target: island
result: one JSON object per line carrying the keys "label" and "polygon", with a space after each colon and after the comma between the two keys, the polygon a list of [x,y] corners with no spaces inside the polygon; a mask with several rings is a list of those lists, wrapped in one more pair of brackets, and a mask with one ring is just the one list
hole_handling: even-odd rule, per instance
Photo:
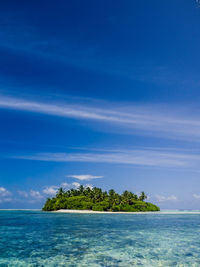
{"label": "island", "polygon": [[45,211],[74,210],[81,211],[88,210],[86,211],[119,212],[145,212],[160,211],[160,208],[153,204],[149,202],[143,201],[148,198],[143,191],[138,197],[138,195],[126,190],[121,194],[116,193],[113,189],[109,190],[108,192],[104,191],[100,188],[94,187],[85,187],[82,185],[77,189],[71,189],[66,191],[62,188],[59,188],[55,197],[49,198],[46,201],[42,210]]}

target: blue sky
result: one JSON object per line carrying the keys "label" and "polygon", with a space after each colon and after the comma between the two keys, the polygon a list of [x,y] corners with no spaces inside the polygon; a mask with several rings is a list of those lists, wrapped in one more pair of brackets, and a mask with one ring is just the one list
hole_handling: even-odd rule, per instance
{"label": "blue sky", "polygon": [[149,200],[157,204],[162,208],[183,208],[198,209],[200,204],[200,81],[199,77],[200,61],[199,45],[200,9],[197,1],[176,0],[170,1],[150,0],[118,1],[58,1],[11,1],[2,3],[0,13],[0,126],[0,208],[41,208],[46,198],[53,195],[59,186],[66,188],[76,187],[80,184],[98,186],[106,190],[113,188],[119,192],[127,189],[136,193],[144,190],[149,195]]}

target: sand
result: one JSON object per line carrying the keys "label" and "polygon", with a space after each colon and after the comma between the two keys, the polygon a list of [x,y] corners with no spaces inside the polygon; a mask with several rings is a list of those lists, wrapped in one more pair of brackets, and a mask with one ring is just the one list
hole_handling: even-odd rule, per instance
{"label": "sand", "polygon": [[60,213],[67,213],[90,214],[200,214],[200,211],[163,211],[157,212],[159,211],[153,212],[118,212],[100,211],[84,210],[80,210],[64,209],[59,209],[61,210],[53,211],[51,212]]}

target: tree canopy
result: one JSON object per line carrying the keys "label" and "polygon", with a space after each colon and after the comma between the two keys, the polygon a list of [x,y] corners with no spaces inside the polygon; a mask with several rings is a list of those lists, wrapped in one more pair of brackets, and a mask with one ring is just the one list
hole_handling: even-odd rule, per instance
{"label": "tree canopy", "polygon": [[149,211],[160,211],[159,207],[149,202],[144,201],[147,197],[143,191],[138,197],[138,195],[126,190],[121,194],[119,194],[112,189],[107,192],[101,189],[96,187],[92,188],[81,185],[78,189],[71,189],[66,191],[62,188],[59,188],[55,197],[49,198],[47,199],[42,211],[53,211],[61,209],[91,210],[98,211],[122,211],[126,212]]}

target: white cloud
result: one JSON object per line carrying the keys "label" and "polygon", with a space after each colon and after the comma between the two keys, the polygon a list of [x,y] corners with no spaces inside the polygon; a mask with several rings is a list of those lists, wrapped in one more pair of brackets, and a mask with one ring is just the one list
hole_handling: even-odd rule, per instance
{"label": "white cloud", "polygon": [[156,197],[157,201],[161,202],[170,201],[177,201],[177,197],[173,195],[169,196],[156,195]]}
{"label": "white cloud", "polygon": [[11,195],[12,195],[10,191],[9,191],[5,188],[4,187],[0,187],[0,203],[8,202],[12,201]]}
{"label": "white cloud", "polygon": [[[76,182],[70,183],[72,184],[64,182],[57,186],[55,185],[45,187],[43,191],[42,191],[45,195],[49,195],[52,196],[56,195],[58,189],[61,187],[66,190],[69,189],[74,188],[78,188],[80,185],[80,183]],[[37,196],[42,199],[42,196],[38,191],[33,191],[32,189],[31,193],[32,191],[32,196],[38,197]],[[90,186],[92,185],[87,185]],[[38,195],[40,194],[40,196]]]}
{"label": "white cloud", "polygon": [[84,186],[85,188],[89,187],[91,190],[93,187],[93,185],[89,184],[85,184]]}
{"label": "white cloud", "polygon": [[74,182],[73,181],[72,186],[76,188],[80,187],[80,183],[76,182]]}
{"label": "white cloud", "polygon": [[191,137],[195,138],[195,140],[200,140],[200,114],[195,114],[193,117],[194,110],[190,108],[187,110],[183,110],[179,107],[174,108],[166,105],[164,108],[157,105],[145,105],[147,106],[130,105],[129,107],[121,105],[117,106],[113,103],[109,103],[98,101],[99,107],[96,107],[96,100],[95,106],[79,104],[75,102],[72,104],[59,102],[59,101],[51,103],[46,101],[41,102],[39,101],[34,101],[23,98],[10,97],[1,95],[0,98],[0,108],[25,111],[69,118],[72,118],[82,120],[98,121],[102,123],[109,123],[109,126],[114,125],[120,126],[119,130],[124,131],[125,129],[134,134],[135,134],[138,129],[142,134],[157,135],[167,138],[174,138],[192,140]]}
{"label": "white cloud", "polygon": [[30,196],[36,200],[41,200],[43,197],[39,191],[31,190],[30,191]]}
{"label": "white cloud", "polygon": [[192,196],[196,199],[200,199],[200,194],[193,194]]}
{"label": "white cloud", "polygon": [[5,198],[0,198],[0,203],[11,202],[12,200],[12,198],[10,197],[3,197]]}
{"label": "white cloud", "polygon": [[65,189],[69,188],[70,186],[71,188],[71,184],[64,182],[61,184],[61,188],[62,187]]}
{"label": "white cloud", "polygon": [[18,190],[17,193],[21,196],[25,198],[28,198],[29,194],[25,191]]}
{"label": "white cloud", "polygon": [[148,202],[151,198],[151,196],[149,195],[147,195],[147,200]]}
{"label": "white cloud", "polygon": [[0,187],[0,197],[10,196],[11,195],[11,191],[10,193],[6,188],[2,187]]}
{"label": "white cloud", "polygon": [[85,181],[93,180],[91,179],[103,178],[103,176],[97,176],[86,174],[84,175],[69,175],[65,177],[67,177],[74,178],[82,181],[86,180]]}
{"label": "white cloud", "polygon": [[[30,160],[46,161],[61,162],[83,162],[100,163],[123,164],[135,165],[140,166],[163,167],[176,168],[180,170],[184,168],[188,169],[189,168],[193,170],[196,168],[198,171],[200,164],[200,155],[194,152],[179,150],[181,151],[175,150],[153,149],[144,149],[126,150],[111,150],[95,152],[69,153],[38,153],[38,154],[14,156],[14,158]],[[95,176],[85,175],[71,175],[71,177],[81,180],[90,180]]]}
{"label": "white cloud", "polygon": [[48,186],[50,187],[46,187],[43,191],[44,194],[53,196],[54,194],[55,196],[59,187],[57,186]]}

